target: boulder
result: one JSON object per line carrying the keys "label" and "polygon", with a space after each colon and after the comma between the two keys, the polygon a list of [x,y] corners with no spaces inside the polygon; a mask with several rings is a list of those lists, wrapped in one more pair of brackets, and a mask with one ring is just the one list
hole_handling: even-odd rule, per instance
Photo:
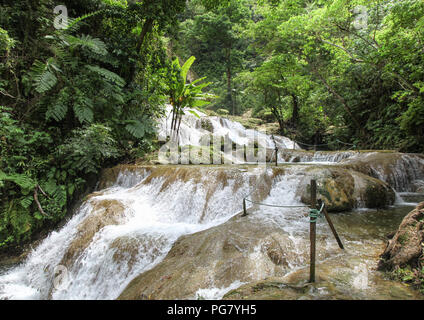
{"label": "boulder", "polygon": [[326,204],[328,212],[334,212],[349,211],[356,207],[381,208],[394,203],[395,199],[395,193],[386,183],[356,171],[334,166],[314,166],[306,169],[304,177],[301,179],[296,192],[300,197],[302,202],[306,204],[310,204],[310,180],[315,179],[317,182],[317,199],[321,198]]}
{"label": "boulder", "polygon": [[391,271],[399,267],[402,268],[408,266],[415,268],[422,266],[424,262],[424,202],[422,202],[411,212],[405,217],[400,225],[398,230],[392,239],[388,241],[387,247],[382,255],[378,265],[378,269]]}
{"label": "boulder", "polygon": [[354,157],[342,161],[341,165],[346,168],[355,170],[383,181],[385,182],[394,189],[399,192],[406,191],[415,192],[417,184],[424,180],[424,155],[420,154],[408,154],[393,152],[369,152],[367,153],[361,153]]}
{"label": "boulder", "polygon": [[78,231],[74,238],[67,249],[62,259],[61,265],[70,266],[75,263],[77,259],[81,254],[90,244],[97,233],[106,226],[119,224],[121,220],[125,218],[125,209],[122,203],[116,200],[101,199],[91,198],[92,213],[85,218],[78,227]]}

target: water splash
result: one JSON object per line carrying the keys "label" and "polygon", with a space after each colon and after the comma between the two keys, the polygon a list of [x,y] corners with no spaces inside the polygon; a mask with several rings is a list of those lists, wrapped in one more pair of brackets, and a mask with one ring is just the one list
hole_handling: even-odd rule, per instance
{"label": "water splash", "polygon": [[[136,176],[127,172],[120,174],[113,186],[91,197],[61,230],[54,232],[37,247],[23,264],[0,277],[0,299],[115,299],[135,276],[151,268],[162,260],[171,248],[172,244],[181,236],[207,229],[224,222],[241,210],[242,197],[246,194],[249,188],[249,176],[235,169],[227,176],[225,172],[214,170],[215,177],[203,175],[198,182],[191,180],[185,181],[177,180],[166,186],[166,177],[158,177],[144,184],[147,175]],[[68,274],[68,281],[55,288],[55,268],[60,265],[66,267]],[[221,188],[214,188],[220,177],[223,179]],[[95,229],[90,233],[91,228]]]}
{"label": "water splash", "polygon": [[[295,191],[304,171],[304,166],[284,166],[284,172],[275,176],[273,170],[264,171],[258,168],[214,167],[152,167],[147,170],[130,170],[123,168],[112,182],[112,186],[91,196],[61,230],[53,232],[30,254],[25,262],[0,277],[0,299],[116,299],[132,279],[160,263],[180,236],[202,231],[223,223],[242,210],[242,199],[256,183],[258,175],[263,174],[272,178],[261,201],[272,204],[302,205]],[[309,223],[306,209],[252,208],[255,218],[262,224],[276,226],[287,236],[288,267],[291,271],[299,269],[307,263],[307,238]],[[320,247],[324,252],[318,252],[318,263],[328,258],[325,252],[333,254],[339,250],[324,221],[318,221]],[[257,273],[251,275],[252,279],[260,279],[273,273],[272,264],[262,264],[264,254],[259,246],[250,253],[250,260],[257,263]],[[196,294],[201,297],[218,298],[241,283],[236,281],[228,287],[216,288],[213,284],[208,288],[201,288]],[[357,267],[354,271],[355,275],[351,285],[359,289],[370,285],[366,280],[363,268]],[[55,275],[56,267],[64,265],[68,278],[57,285]],[[338,224],[350,231],[364,217],[356,216],[348,225]],[[348,239],[344,245],[360,247],[364,244],[357,239]],[[361,227],[368,224],[365,219]]]}
{"label": "water splash", "polygon": [[245,282],[242,282],[237,280],[231,284],[227,287],[219,288],[211,286],[212,287],[197,290],[194,296],[195,301],[196,300],[221,300],[224,295],[232,290],[236,289],[245,284]]}

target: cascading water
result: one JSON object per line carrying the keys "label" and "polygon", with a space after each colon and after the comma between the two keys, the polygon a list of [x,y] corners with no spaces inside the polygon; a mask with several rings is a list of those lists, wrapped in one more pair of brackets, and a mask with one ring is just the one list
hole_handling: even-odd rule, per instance
{"label": "cascading water", "polygon": [[[249,175],[234,169],[230,175],[222,171],[204,172],[197,182],[180,180],[187,172],[181,172],[181,176],[175,181],[168,181],[166,174],[155,177],[145,183],[151,174],[147,173],[122,172],[112,187],[93,195],[61,230],[54,232],[35,249],[23,264],[0,278],[0,299],[112,299],[117,297],[133,277],[157,264],[166,254],[177,239],[182,235],[197,232],[222,223],[240,210],[243,195],[247,193],[249,186]],[[67,278],[54,288],[54,270],[59,264],[67,268]]]}
{"label": "cascading water", "polygon": [[[200,118],[190,114],[191,109],[187,109],[185,114],[182,119],[181,125],[178,137],[178,142],[180,146],[192,145],[193,146],[199,146],[203,145],[203,139],[211,135],[222,137],[226,137],[233,143],[239,145],[247,145],[254,142],[263,140],[266,144],[262,147],[275,149],[274,141],[280,149],[292,149],[301,150],[300,146],[288,138],[280,136],[275,136],[275,141],[271,136],[253,129],[247,129],[240,123],[231,121],[227,119],[214,116],[209,116],[196,110],[195,112]],[[172,108],[169,104],[166,109],[166,117],[160,120],[158,126],[158,136],[160,141],[165,141],[170,134],[172,118]]]}
{"label": "cascading water", "polygon": [[[276,171],[262,166],[153,166],[122,168],[112,181],[101,181],[99,185],[103,189],[91,195],[68,222],[60,230],[53,232],[32,251],[24,262],[0,276],[0,299],[116,299],[132,280],[161,264],[177,240],[184,236],[223,226],[242,209],[242,199],[255,187],[259,176],[265,179],[253,196],[263,203],[279,205],[301,205],[301,198],[297,190],[311,168],[320,169],[319,165],[346,170],[357,170],[386,182],[397,191],[417,192],[424,184],[424,157],[415,155],[347,152],[305,152],[287,138],[276,136],[275,140],[279,149],[278,162],[293,162]],[[284,235],[281,246],[286,250],[285,265],[279,272],[288,276],[302,269],[307,263],[309,220],[305,209],[267,207],[254,205],[246,219],[259,228],[274,228],[274,233]],[[363,271],[372,261],[367,258],[368,251],[382,246],[381,228],[377,227],[379,233],[373,239],[367,231],[370,225],[378,225],[377,221],[372,221],[359,215],[340,215],[334,220],[345,236],[346,244],[350,251],[365,258],[365,266],[356,262],[353,270],[346,271],[351,279],[344,281],[359,290],[368,288],[368,274]],[[253,130],[247,130],[240,124],[221,118],[202,115],[200,119],[190,116],[184,117],[180,133],[180,144],[185,145],[200,145],[204,136],[212,134],[227,135],[235,144],[247,144],[261,134]],[[257,242],[252,242],[252,248],[239,249],[252,267],[245,278],[236,277],[225,283],[197,287],[189,297],[221,298],[224,293],[241,285],[247,281],[255,281],[274,275],[276,265],[264,258],[263,248]],[[322,252],[318,252],[318,262],[324,264],[332,257],[340,257],[341,253],[324,222],[320,221],[317,226],[322,233],[319,239]],[[165,141],[170,122],[168,118],[168,125],[164,120],[160,125],[160,133]],[[270,136],[264,135],[265,148],[273,150],[274,142]],[[352,252],[343,256],[350,262],[355,261]],[[329,268],[339,264],[336,260]]]}

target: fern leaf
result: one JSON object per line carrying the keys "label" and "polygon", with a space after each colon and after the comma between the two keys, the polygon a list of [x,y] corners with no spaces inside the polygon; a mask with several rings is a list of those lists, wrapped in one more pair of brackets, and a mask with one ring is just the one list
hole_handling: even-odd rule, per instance
{"label": "fern leaf", "polygon": [[87,65],[87,69],[88,69],[94,72],[103,77],[109,81],[112,82],[121,87],[125,86],[125,80],[115,73],[103,68],[96,66]]}
{"label": "fern leaf", "polygon": [[34,199],[32,195],[29,195],[25,197],[26,198],[21,199],[20,204],[26,209],[31,205]]}
{"label": "fern leaf", "polygon": [[88,122],[86,123],[90,123],[93,121],[94,115],[94,114],[91,108],[85,104],[75,104],[73,108],[75,115],[81,123]]}
{"label": "fern leaf", "polygon": [[106,46],[104,42],[97,38],[94,38],[89,35],[82,35],[78,37],[70,35],[67,35],[65,38],[68,43],[69,43],[71,47],[81,47],[81,48],[89,50],[99,55],[106,56],[108,53]]}
{"label": "fern leaf", "polygon": [[21,187],[22,191],[28,192],[30,190],[34,188],[36,184],[33,179],[23,174],[11,174],[9,175],[1,171],[0,172],[0,182],[7,181],[13,182],[19,186]]}
{"label": "fern leaf", "polygon": [[47,110],[46,115],[46,120],[53,119],[58,122],[64,119],[68,110],[68,108],[65,104],[57,103],[56,104],[52,106]]}
{"label": "fern leaf", "polygon": [[99,14],[103,12],[103,10],[99,10],[94,12],[86,14],[80,17],[74,18],[68,18],[68,24],[65,29],[68,32],[74,32],[78,30],[79,28],[83,23],[82,22],[86,19],[94,16]]}
{"label": "fern leaf", "polygon": [[31,75],[32,75],[35,88],[36,91],[41,94],[53,88],[56,84],[58,80],[57,79],[55,75],[48,69],[48,65],[40,62],[41,61],[36,61],[31,69]]}

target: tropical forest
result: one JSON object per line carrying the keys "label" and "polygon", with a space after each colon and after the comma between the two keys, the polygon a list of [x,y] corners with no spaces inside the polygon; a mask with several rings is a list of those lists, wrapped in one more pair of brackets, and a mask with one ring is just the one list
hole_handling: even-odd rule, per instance
{"label": "tropical forest", "polygon": [[0,300],[403,300],[424,300],[424,1],[414,0],[0,0]]}

